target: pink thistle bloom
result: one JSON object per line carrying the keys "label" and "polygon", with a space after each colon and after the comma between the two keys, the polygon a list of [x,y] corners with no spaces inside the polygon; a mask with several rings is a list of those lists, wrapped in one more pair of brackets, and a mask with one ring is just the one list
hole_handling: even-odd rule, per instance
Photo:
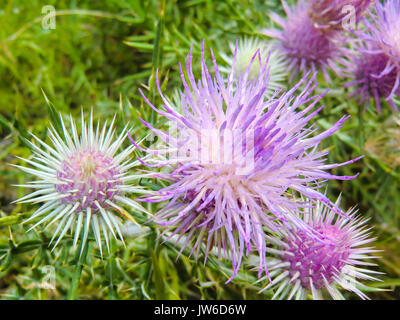
{"label": "pink thistle bloom", "polygon": [[[313,299],[323,299],[325,292],[334,299],[345,299],[337,287],[353,292],[363,299],[369,299],[361,290],[369,288],[357,279],[378,281],[379,280],[370,274],[382,274],[376,271],[364,268],[368,266],[376,266],[368,260],[378,258],[370,254],[380,252],[368,245],[376,239],[370,237],[370,229],[365,226],[367,220],[360,218],[352,208],[347,213],[348,218],[337,215],[323,204],[319,203],[305,211],[302,216],[305,223],[318,233],[318,237],[313,237],[297,228],[283,228],[274,236],[267,236],[267,241],[275,244],[276,248],[268,250],[274,255],[268,261],[268,265],[272,282],[262,290],[277,287],[273,299],[306,299],[308,292],[312,295]],[[336,204],[339,205],[339,198]]]}
{"label": "pink thistle bloom", "polygon": [[[157,79],[158,90],[163,101],[162,111],[158,109],[142,94],[149,106],[172,123],[176,129],[169,133],[154,127],[142,120],[144,124],[159,136],[162,145],[147,149],[135,145],[148,155],[138,160],[148,166],[164,168],[155,177],[171,183],[141,201],[168,203],[154,216],[154,220],[165,227],[169,237],[187,235],[181,251],[192,241],[193,245],[190,254],[196,253],[196,260],[202,247],[206,258],[211,249],[219,252],[219,257],[229,257],[233,265],[233,278],[239,269],[244,255],[256,250],[260,257],[259,274],[267,270],[265,258],[266,248],[264,227],[275,231],[282,223],[296,225],[302,230],[309,230],[308,226],[291,212],[301,211],[305,204],[298,195],[309,198],[311,202],[321,201],[338,214],[345,214],[317,189],[328,179],[348,180],[357,176],[338,176],[330,174],[327,170],[356,161],[356,159],[340,164],[326,164],[328,152],[316,150],[321,141],[341,128],[347,117],[343,117],[328,130],[315,135],[317,128],[311,121],[324,106],[315,107],[323,95],[309,96],[317,85],[313,78],[306,83],[306,77],[287,92],[278,97],[276,92],[269,100],[267,62],[263,63],[258,77],[253,81],[249,81],[249,73],[254,59],[260,59],[259,50],[254,56],[246,72],[237,79],[234,75],[234,62],[227,80],[220,73],[211,49],[216,77],[211,76],[205,62],[203,45],[201,61],[201,79],[196,80],[192,70],[192,52],[187,56],[186,64],[187,82],[181,66],[181,76],[184,87],[178,107],[173,105],[162,93]],[[305,83],[300,93],[295,92]]]}
{"label": "pink thistle bloom", "polygon": [[[388,56],[383,53],[371,53],[371,50],[364,50],[359,47],[358,54],[354,54],[352,59],[347,64],[348,76],[354,79],[345,84],[345,87],[353,87],[355,88],[349,97],[357,96],[360,103],[364,103],[364,110],[369,106],[371,99],[375,100],[378,113],[381,113],[381,98],[385,98],[390,107],[394,111],[398,111],[398,108],[392,98],[393,94],[400,94],[400,88],[397,83],[398,83],[400,76],[400,69],[394,68],[387,72],[386,66],[390,63]],[[393,91],[395,87],[397,89]]]}
{"label": "pink thistle bloom", "polygon": [[295,7],[290,8],[286,2],[282,1],[285,12],[287,16],[287,21],[274,12],[270,13],[270,18],[275,22],[282,27],[282,30],[274,29],[264,29],[263,33],[273,38],[277,39],[276,48],[281,51],[286,58],[288,66],[288,70],[291,70],[290,82],[299,72],[306,72],[310,70],[314,72],[320,70],[323,74],[327,82],[330,82],[330,77],[327,69],[331,69],[338,74],[341,73],[339,65],[346,62],[343,57],[347,55],[348,51],[343,45],[343,41],[342,36],[337,32],[333,38],[333,35],[316,26],[308,14],[308,7],[303,0],[299,0]]}
{"label": "pink thistle bloom", "polygon": [[393,100],[394,95],[400,95],[400,3],[397,1],[388,1],[383,5],[376,1],[376,15],[370,15],[371,20],[363,19],[368,31],[366,31],[355,34],[361,39],[360,44],[356,48],[356,53],[349,63],[347,63],[347,72],[354,80],[348,83],[347,86],[355,86],[356,88],[352,95],[358,95],[360,99],[367,107],[371,98],[375,98],[378,114],[381,110],[380,98],[385,98],[393,111],[399,111]]}
{"label": "pink thistle bloom", "polygon": [[68,132],[60,115],[63,137],[62,139],[52,125],[49,134],[53,148],[32,134],[34,138],[43,149],[29,141],[34,153],[33,160],[22,159],[33,167],[15,166],[26,172],[40,179],[21,186],[28,188],[33,188],[38,190],[16,201],[20,203],[44,203],[26,222],[41,218],[30,230],[48,221],[48,227],[58,221],[58,225],[49,244],[57,239],[53,247],[54,249],[69,230],[73,231],[74,237],[73,245],[76,246],[82,230],[82,251],[91,229],[102,254],[101,238],[103,234],[106,241],[107,249],[109,249],[109,234],[116,238],[116,233],[123,242],[119,219],[114,212],[125,217],[129,216],[119,204],[120,203],[136,210],[145,211],[140,205],[126,196],[127,193],[142,192],[141,187],[126,184],[130,181],[137,179],[139,175],[129,175],[128,170],[139,163],[131,162],[128,158],[134,149],[132,145],[118,154],[117,153],[128,134],[126,126],[120,136],[114,141],[115,130],[113,126],[115,118],[107,130],[107,124],[101,129],[98,122],[95,132],[91,115],[89,124],[85,123],[82,112],[81,133],[79,137],[75,122],[71,119],[72,138]]}
{"label": "pink thistle bloom", "polygon": [[[311,19],[314,23],[316,27],[324,29],[324,31],[337,31],[343,29],[345,23],[353,22],[356,24],[362,17],[364,12],[370,4],[372,0],[308,0],[308,13]],[[350,16],[354,14],[354,17]]]}

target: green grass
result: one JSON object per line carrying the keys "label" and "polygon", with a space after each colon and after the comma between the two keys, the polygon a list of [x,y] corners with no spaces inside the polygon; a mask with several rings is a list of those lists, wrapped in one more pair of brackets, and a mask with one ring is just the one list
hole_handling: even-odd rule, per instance
{"label": "green grass", "polygon": [[[170,97],[181,86],[178,63],[184,61],[192,43],[196,67],[194,71],[198,74],[201,45],[204,38],[206,48],[212,46],[218,62],[223,64],[219,52],[229,53],[228,43],[246,35],[260,35],[260,30],[271,25],[267,12],[271,10],[282,12],[280,1],[232,0],[223,1],[201,0],[171,1],[90,1],[17,0],[0,2],[0,250],[0,297],[6,299],[64,299],[68,297],[89,299],[269,299],[273,291],[258,292],[260,285],[254,284],[258,275],[247,266],[243,266],[239,275],[228,285],[224,284],[230,274],[230,265],[224,262],[220,268],[217,261],[209,260],[206,266],[189,258],[187,251],[177,260],[178,251],[173,245],[160,243],[153,228],[145,237],[128,239],[126,248],[116,241],[112,245],[112,254],[101,260],[98,250],[90,243],[86,261],[81,265],[69,246],[71,239],[63,240],[64,244],[52,252],[47,248],[51,233],[37,230],[27,233],[28,226],[18,224],[35,210],[34,205],[17,205],[9,203],[25,194],[25,190],[10,185],[25,182],[29,177],[7,164],[20,164],[16,156],[29,157],[31,152],[24,140],[31,131],[45,140],[48,123],[54,116],[54,110],[78,117],[82,109],[88,114],[93,107],[95,117],[104,120],[117,113],[119,130],[128,121],[133,125],[135,137],[144,137],[147,132],[137,117],[160,123],[140,96],[138,89],[142,88],[148,97],[157,105],[161,101],[155,90],[155,71],[158,66],[162,86]],[[326,107],[318,117],[318,125],[322,128],[331,125],[346,113],[352,115],[340,131],[325,141],[323,147],[330,147],[329,162],[344,162],[365,153],[365,158],[353,164],[333,170],[333,174],[348,175],[361,172],[356,180],[328,182],[328,194],[332,199],[342,193],[343,207],[358,206],[360,214],[369,218],[377,240],[375,244],[382,252],[378,262],[383,281],[373,285],[387,290],[369,293],[373,299],[400,299],[400,171],[383,151],[373,152],[364,145],[387,133],[385,123],[392,113],[386,104],[381,115],[377,115],[373,105],[360,117],[357,102],[347,98],[349,91],[343,88],[345,79],[336,79],[329,86],[321,80],[320,89],[328,87],[332,89],[321,101]],[[57,13],[55,30],[43,30],[41,22],[43,5],[55,5]],[[53,265],[56,271],[56,290],[39,289],[44,276],[43,267]],[[49,108],[45,96],[50,100],[55,109]],[[353,299],[358,297],[347,293],[346,297]],[[211,61],[210,55],[206,54],[208,65]]]}

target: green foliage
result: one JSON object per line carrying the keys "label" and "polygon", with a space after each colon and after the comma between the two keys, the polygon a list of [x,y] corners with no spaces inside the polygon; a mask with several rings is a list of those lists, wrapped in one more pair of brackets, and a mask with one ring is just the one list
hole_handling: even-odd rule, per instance
{"label": "green foliage", "polygon": [[[119,130],[128,121],[133,125],[133,137],[140,139],[146,137],[146,130],[137,118],[141,117],[154,123],[161,122],[144,102],[139,93],[139,87],[156,106],[160,103],[155,84],[157,67],[161,84],[171,98],[176,89],[181,89],[179,68],[193,44],[194,61],[199,60],[203,38],[207,48],[212,47],[219,63],[223,64],[219,52],[229,53],[228,43],[245,35],[261,35],[261,29],[270,26],[268,10],[283,11],[279,1],[236,0],[218,1],[206,0],[160,1],[156,0],[140,1],[119,0],[97,1],[8,0],[0,5],[0,139],[0,296],[6,299],[244,299],[269,299],[272,295],[272,291],[258,292],[262,284],[256,283],[258,273],[246,265],[232,282],[225,284],[231,273],[229,264],[210,257],[204,267],[202,253],[197,263],[185,250],[178,259],[179,250],[170,242],[163,243],[157,230],[148,223],[144,235],[128,238],[125,248],[121,242],[112,241],[110,255],[102,258],[95,246],[89,246],[80,257],[71,248],[72,239],[66,238],[61,246],[53,251],[48,248],[52,230],[26,232],[29,226],[19,224],[33,213],[34,206],[10,204],[26,192],[21,188],[11,186],[28,181],[29,177],[8,164],[21,164],[16,156],[29,157],[31,153],[27,140],[31,140],[30,132],[45,140],[49,120],[59,129],[58,112],[78,117],[82,109],[88,114],[93,107],[95,118],[106,120],[117,113]],[[382,282],[370,285],[388,290],[369,294],[374,299],[400,299],[400,254],[400,170],[383,156],[366,148],[366,144],[384,132],[385,122],[392,114],[387,106],[381,115],[377,115],[373,107],[360,115],[357,101],[347,98],[348,90],[343,88],[344,79],[336,79],[329,86],[332,90],[322,99],[326,107],[317,121],[321,128],[327,128],[344,114],[352,115],[341,130],[320,147],[330,147],[329,162],[344,162],[365,153],[365,158],[353,164],[333,170],[333,174],[350,175],[360,171],[360,177],[351,181],[331,181],[327,192],[333,199],[342,192],[344,209],[357,205],[361,214],[370,218],[382,258],[376,261],[384,274]],[[55,30],[44,30],[41,25],[43,5],[54,5],[57,11]],[[55,267],[56,289],[39,288],[45,275],[42,269],[46,266]],[[160,185],[143,178],[140,183],[148,188],[157,189]],[[137,223],[146,224],[148,218],[130,211]],[[321,80],[320,91],[328,86]],[[198,75],[200,63],[193,69]],[[347,298],[357,298],[348,293]]]}

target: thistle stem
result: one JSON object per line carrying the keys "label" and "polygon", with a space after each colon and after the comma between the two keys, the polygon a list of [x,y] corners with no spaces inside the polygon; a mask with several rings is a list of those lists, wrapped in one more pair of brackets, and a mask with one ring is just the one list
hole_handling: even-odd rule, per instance
{"label": "thistle stem", "polygon": [[78,289],[83,268],[86,262],[87,254],[89,245],[89,241],[86,241],[84,245],[83,251],[81,251],[82,249],[82,244],[81,242],[81,246],[77,252],[76,263],[74,267],[70,289],[68,293],[68,300],[75,300],[77,295],[77,289]]}
{"label": "thistle stem", "polygon": [[364,131],[363,114],[363,107],[360,103],[358,110],[359,130],[359,145],[360,151],[362,151],[364,147]]}

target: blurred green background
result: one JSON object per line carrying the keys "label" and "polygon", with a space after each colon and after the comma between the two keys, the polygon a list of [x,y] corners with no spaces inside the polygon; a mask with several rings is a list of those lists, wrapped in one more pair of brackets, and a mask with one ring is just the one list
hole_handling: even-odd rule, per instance
{"label": "blurred green background", "polygon": [[[61,113],[78,117],[82,109],[87,113],[93,108],[95,117],[104,120],[117,113],[119,118],[118,126],[122,127],[128,120],[133,124],[135,137],[145,137],[145,130],[138,120],[138,115],[149,120],[152,114],[139,95],[138,88],[142,88],[150,98],[159,103],[154,87],[155,68],[159,67],[160,78],[167,94],[171,98],[176,89],[181,89],[178,62],[183,62],[193,43],[195,72],[199,71],[199,58],[202,40],[215,51],[218,62],[224,65],[220,53],[230,54],[229,43],[243,36],[261,36],[260,29],[272,25],[267,13],[271,10],[282,13],[280,1],[233,0],[221,1],[204,0],[166,1],[107,0],[60,1],[40,0],[0,1],[0,297],[4,299],[66,299],[73,278],[75,257],[67,245],[50,252],[47,248],[50,232],[26,231],[29,226],[20,226],[19,222],[34,211],[34,206],[9,204],[27,191],[11,186],[30,179],[8,163],[21,164],[15,156],[28,157],[31,153],[24,141],[30,131],[44,139],[49,121],[48,109],[43,92]],[[369,284],[387,290],[368,294],[374,299],[400,299],[400,153],[400,127],[393,119],[392,113],[386,104],[382,113],[378,115],[373,104],[362,114],[356,100],[348,99],[349,89],[342,89],[346,80],[335,77],[333,84],[326,85],[321,78],[320,91],[327,87],[332,88],[322,101],[326,106],[319,116],[317,125],[323,128],[330,126],[346,113],[352,116],[338,133],[326,140],[323,147],[330,147],[329,162],[342,162],[363,154],[367,156],[354,164],[333,170],[334,174],[349,175],[359,171],[361,176],[351,181],[330,181],[328,192],[332,199],[343,193],[343,209],[357,205],[362,216],[369,217],[374,234],[378,239],[375,244],[382,252],[378,262],[379,270],[385,273],[381,282]],[[83,267],[81,282],[77,294],[79,299],[267,299],[271,297],[271,290],[259,294],[260,284],[254,284],[257,274],[245,265],[236,279],[228,285],[224,284],[229,274],[229,263],[219,268],[212,259],[204,266],[188,256],[187,251],[177,260],[177,249],[171,244],[160,244],[152,231],[144,230],[145,236],[134,236],[127,240],[127,248],[114,242],[111,257],[100,259],[95,248],[90,249],[87,265]],[[42,25],[42,8],[50,4],[56,8],[56,28],[46,30]],[[38,287],[45,275],[44,266],[55,266],[56,291]],[[346,297],[353,300],[354,295],[345,293]],[[210,55],[205,53],[210,67]]]}

